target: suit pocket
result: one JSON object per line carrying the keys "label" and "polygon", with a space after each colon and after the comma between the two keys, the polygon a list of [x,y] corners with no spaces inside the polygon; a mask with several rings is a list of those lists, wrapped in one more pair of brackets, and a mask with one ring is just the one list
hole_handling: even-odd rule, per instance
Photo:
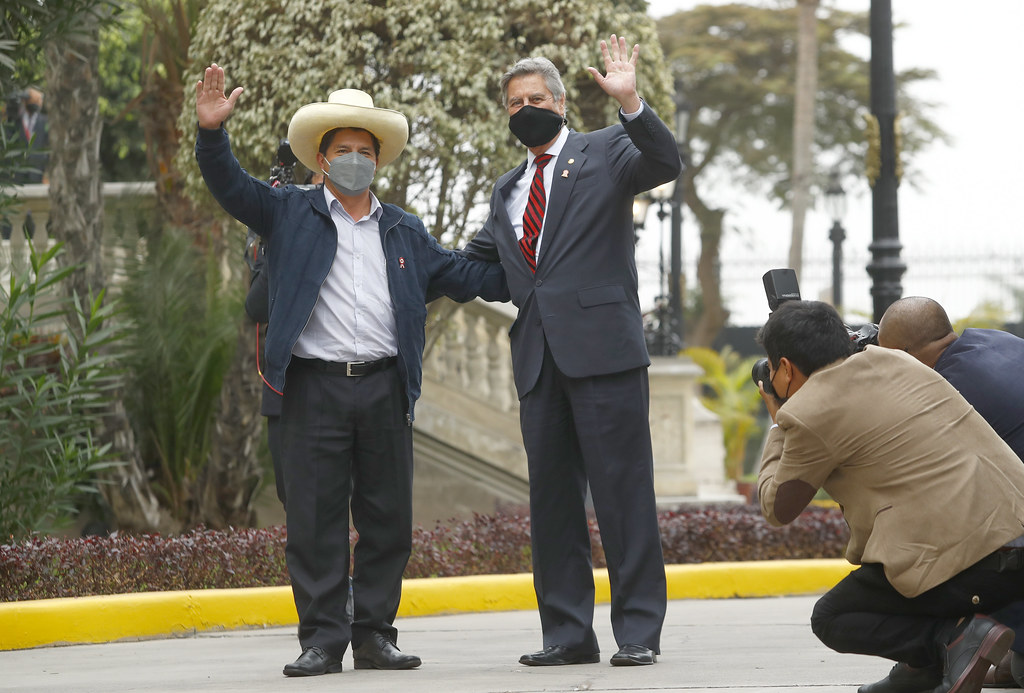
{"label": "suit pocket", "polygon": [[591,287],[578,290],[578,297],[581,307],[586,308],[606,304],[622,302],[626,301],[626,296],[624,288],[620,285],[609,285],[605,286]]}

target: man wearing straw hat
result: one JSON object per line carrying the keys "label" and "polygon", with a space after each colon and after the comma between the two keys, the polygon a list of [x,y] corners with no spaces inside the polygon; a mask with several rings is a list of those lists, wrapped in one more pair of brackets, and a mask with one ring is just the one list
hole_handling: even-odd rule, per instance
{"label": "man wearing straw hat", "polygon": [[[409,137],[406,117],[395,111],[375,107],[369,94],[348,88],[331,93],[327,102],[304,105],[293,115],[287,135],[296,158],[311,171],[325,173],[325,184],[310,190],[272,187],[244,172],[232,153],[224,124],[243,90],[239,86],[226,96],[224,70],[213,63],[196,86],[197,135],[196,158],[210,191],[227,212],[265,238],[269,271],[270,313],[262,372],[269,437],[285,507],[288,535],[286,555],[299,622],[298,635],[303,654],[283,670],[287,677],[341,672],[344,652],[351,643],[355,668],[408,669],[420,666],[420,658],[399,651],[394,623],[401,595],[401,578],[411,550],[412,425],[414,404],[420,393],[426,295],[443,293],[456,300],[508,300],[501,265],[468,260],[440,246],[426,231],[420,219],[378,199],[369,190],[375,171],[399,157]],[[349,498],[353,523],[358,533],[352,578],[353,615],[345,614],[349,588]]]}

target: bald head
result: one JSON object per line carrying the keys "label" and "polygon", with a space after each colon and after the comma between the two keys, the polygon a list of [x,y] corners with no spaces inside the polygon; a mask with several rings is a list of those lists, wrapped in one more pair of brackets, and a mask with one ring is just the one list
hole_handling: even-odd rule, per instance
{"label": "bald head", "polygon": [[878,342],[881,347],[904,350],[929,367],[933,366],[946,348],[957,338],[945,310],[934,300],[923,297],[908,297],[896,301],[886,310],[879,323]]}

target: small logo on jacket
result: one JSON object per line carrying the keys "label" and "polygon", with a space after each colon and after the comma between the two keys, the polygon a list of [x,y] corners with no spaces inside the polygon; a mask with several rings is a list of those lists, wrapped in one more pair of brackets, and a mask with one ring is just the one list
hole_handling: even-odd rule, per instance
{"label": "small logo on jacket", "polygon": [[399,265],[400,269],[405,269],[406,266],[404,257],[399,257]]}

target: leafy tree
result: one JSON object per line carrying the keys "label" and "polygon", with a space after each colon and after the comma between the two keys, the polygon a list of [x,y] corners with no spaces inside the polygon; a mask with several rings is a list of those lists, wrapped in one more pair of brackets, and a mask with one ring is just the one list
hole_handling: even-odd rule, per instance
{"label": "leafy tree", "polygon": [[134,102],[142,91],[142,38],[148,35],[143,13],[136,2],[126,6],[116,22],[101,28],[99,46],[100,110],[103,126],[99,157],[103,181],[139,181],[153,179],[148,173],[146,145],[143,134],[142,115]]}
{"label": "leafy tree", "polygon": [[[695,109],[688,134],[692,165],[683,173],[684,199],[700,225],[701,250],[697,268],[703,311],[688,336],[692,345],[709,345],[728,319],[719,284],[720,245],[728,209],[720,204],[711,186],[728,179],[755,194],[766,194],[783,206],[791,200],[797,8],[771,9],[740,4],[702,6],[661,19],[657,30],[678,87]],[[845,48],[845,39],[868,35],[867,16],[824,8],[818,20],[818,88],[815,112],[814,160],[820,162],[817,188],[820,193],[821,169],[838,166],[848,174],[861,172],[867,143],[861,127],[869,110],[869,63]],[[911,69],[896,75],[902,112],[903,151],[907,175],[913,174],[912,155],[943,134],[927,114],[929,105],[914,99],[906,92],[910,84],[935,77],[931,70]]]}
{"label": "leafy tree", "polygon": [[[372,95],[376,106],[397,109],[409,118],[411,134],[408,150],[374,182],[377,195],[421,215],[434,236],[456,246],[478,229],[485,201],[495,178],[525,155],[513,144],[496,85],[501,73],[518,58],[533,54],[548,56],[563,70],[568,94],[570,123],[579,129],[602,128],[615,120],[615,104],[596,86],[584,67],[600,64],[599,40],[616,31],[641,44],[640,89],[646,99],[663,117],[672,118],[667,76],[654,29],[641,0],[618,5],[608,0],[569,0],[555,7],[533,0],[426,0],[369,1],[301,0],[284,5],[267,0],[244,4],[213,0],[201,11],[191,44],[189,69],[176,124],[182,138],[174,165],[213,230],[206,247],[228,267],[240,270],[228,283],[241,281],[241,233],[221,236],[223,227],[237,228],[211,201],[194,162],[194,84],[211,61],[226,66],[229,81],[246,89],[228,127],[235,152],[243,166],[260,178],[267,172],[293,113],[303,104],[325,100],[331,91],[345,87],[363,89]],[[251,327],[241,318],[237,354],[223,385],[234,405],[222,404],[221,412],[236,412],[237,425],[218,425],[219,437],[252,423],[241,407],[251,375]],[[248,440],[214,449],[210,463],[227,469],[234,452],[252,445]],[[431,328],[441,323],[454,304],[439,301],[432,305]],[[249,398],[257,402],[259,387]]]}
{"label": "leafy tree", "polygon": [[[194,73],[186,89],[191,92],[202,67],[214,61],[226,68],[229,85],[246,88],[228,126],[236,156],[249,171],[265,172],[295,110],[302,105],[325,100],[330,91],[344,87],[361,89],[373,95],[375,105],[404,112],[410,123],[410,144],[400,160],[383,170],[374,187],[378,196],[419,214],[435,237],[457,245],[478,229],[485,200],[496,177],[524,156],[507,129],[507,116],[501,107],[497,83],[502,72],[521,56],[546,55],[562,70],[567,92],[569,126],[586,131],[614,123],[616,103],[602,93],[584,67],[600,64],[599,40],[616,31],[642,47],[638,81],[641,94],[665,119],[671,119],[670,87],[652,22],[636,1],[627,6],[604,0],[566,0],[555,5],[537,0],[347,0],[300,0],[283,5],[267,0],[244,4],[225,0],[212,0],[203,12],[193,41]],[[209,202],[193,161],[191,137],[185,137],[178,159],[191,193]],[[186,99],[177,125],[183,133],[195,132],[194,96]]]}
{"label": "leafy tree", "polygon": [[[139,436],[140,451],[160,501],[181,528],[207,522],[219,526],[249,523],[247,498],[240,508],[219,508],[216,493],[206,493],[204,487],[213,472],[208,462],[215,439],[213,434],[222,383],[235,348],[235,316],[242,312],[241,290],[225,291],[221,288],[215,258],[203,254],[185,233],[167,231],[151,242],[146,256],[129,270],[129,278],[124,288],[124,299],[131,326],[126,363],[130,372],[127,405]],[[229,494],[253,493],[258,479],[242,478],[237,487],[225,490]]]}
{"label": "leafy tree", "polygon": [[89,304],[70,298],[61,298],[55,287],[69,276],[73,268],[58,269],[52,259],[62,250],[59,244],[40,254],[30,244],[30,267],[22,274],[13,274],[8,286],[0,286],[0,538],[19,537],[65,524],[76,512],[76,502],[92,488],[93,475],[112,464],[109,444],[102,444],[92,437],[118,381],[114,358],[106,347],[118,339],[109,319],[114,308],[101,297]]}

